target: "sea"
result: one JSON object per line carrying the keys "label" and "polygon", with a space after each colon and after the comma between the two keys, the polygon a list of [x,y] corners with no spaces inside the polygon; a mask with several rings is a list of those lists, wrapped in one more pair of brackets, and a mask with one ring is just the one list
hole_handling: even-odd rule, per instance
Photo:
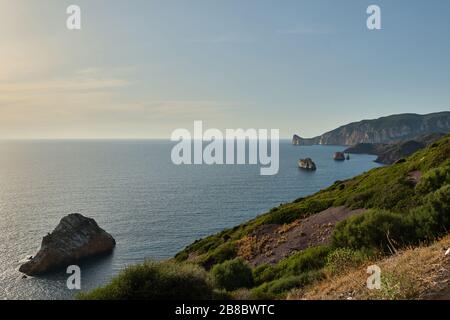
{"label": "sea", "polygon": [[[280,141],[280,163],[279,174],[272,176],[261,176],[259,165],[174,165],[170,157],[174,142],[162,140],[35,140],[31,141],[0,141],[0,299],[72,299],[80,290],[69,290],[67,286],[68,275],[64,270],[41,277],[24,277],[17,269],[30,256],[34,255],[39,249],[43,236],[52,231],[64,216],[71,213],[79,213],[92,218],[116,239],[117,245],[112,255],[80,263],[81,273],[81,291],[87,291],[105,284],[125,267],[148,259],[159,260],[170,258],[195,240],[245,222],[279,205],[316,192],[330,185],[335,181],[347,179],[379,166],[371,155],[351,155],[351,160],[339,162],[333,160],[332,153],[346,149],[342,146],[294,146],[287,140]],[[317,171],[309,172],[298,169],[297,160],[311,157],[317,166]]]}

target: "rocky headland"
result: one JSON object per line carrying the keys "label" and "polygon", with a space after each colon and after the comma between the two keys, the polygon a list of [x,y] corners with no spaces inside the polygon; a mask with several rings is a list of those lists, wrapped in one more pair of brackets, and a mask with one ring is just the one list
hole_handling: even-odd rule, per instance
{"label": "rocky headland", "polygon": [[409,140],[418,136],[434,133],[450,133],[450,112],[440,112],[425,115],[411,114],[405,114],[393,115],[372,120],[365,120],[348,124],[313,138],[302,138],[298,135],[294,136],[293,143],[296,145],[345,145],[350,146],[362,143],[382,143],[387,144],[404,140]]}

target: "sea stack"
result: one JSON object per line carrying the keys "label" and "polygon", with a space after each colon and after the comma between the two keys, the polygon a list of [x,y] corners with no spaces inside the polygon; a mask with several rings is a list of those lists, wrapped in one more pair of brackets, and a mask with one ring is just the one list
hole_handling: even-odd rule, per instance
{"label": "sea stack", "polygon": [[317,169],[317,168],[315,164],[310,157],[305,159],[300,159],[298,162],[299,169],[300,168],[305,170],[314,171]]}
{"label": "sea stack", "polygon": [[292,140],[292,144],[298,146],[301,144],[301,137],[295,134],[294,135]]}
{"label": "sea stack", "polygon": [[94,219],[88,218],[80,214],[74,213],[62,218],[60,222],[53,232],[47,235],[43,238],[40,250],[36,255],[20,267],[19,271],[30,276],[36,276],[74,264],[83,259],[93,257],[111,252],[114,248],[116,243],[114,238],[109,234],[98,226]]}
{"label": "sea stack", "polygon": [[333,158],[334,160],[339,161],[343,161],[345,160],[345,156],[344,153],[340,152],[336,152],[335,154],[334,152]]}

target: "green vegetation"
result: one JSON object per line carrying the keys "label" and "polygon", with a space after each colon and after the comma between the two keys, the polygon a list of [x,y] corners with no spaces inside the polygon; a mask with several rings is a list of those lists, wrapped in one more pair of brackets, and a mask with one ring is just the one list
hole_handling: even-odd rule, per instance
{"label": "green vegetation", "polygon": [[396,247],[404,247],[408,245],[415,245],[421,242],[434,240],[438,237],[443,235],[450,229],[450,185],[446,184],[436,191],[427,195],[424,200],[424,204],[402,214],[378,209],[373,209],[361,215],[352,217],[338,224],[332,235],[332,239],[334,247],[348,247],[356,249],[379,249],[386,253],[395,252]]}
{"label": "green vegetation", "polygon": [[356,251],[346,247],[338,248],[330,253],[327,257],[326,261],[326,265],[325,269],[331,274],[339,274],[350,269],[356,268],[361,265],[371,257],[372,255],[369,253],[361,251]]}
{"label": "green vegetation", "polygon": [[257,286],[277,279],[281,279],[294,276],[300,276],[314,270],[318,270],[325,266],[327,256],[330,252],[330,248],[325,246],[320,246],[316,247],[312,247],[294,254],[293,255],[282,260],[273,266],[267,265],[261,265],[254,269],[253,275]]}
{"label": "green vegetation", "polygon": [[243,259],[233,259],[225,262],[221,264],[215,265],[211,272],[211,275],[215,284],[220,288],[228,291],[232,291],[241,288],[249,288],[253,286],[253,276],[251,268],[248,265]]}
{"label": "green vegetation", "polygon": [[213,288],[208,279],[207,273],[201,268],[197,266],[188,264],[179,264],[172,262],[158,262],[148,261],[144,263],[129,267],[124,270],[107,285],[103,287],[96,289],[89,293],[80,294],[77,298],[87,300],[170,300],[185,299],[189,300],[208,299],[213,298]]}
{"label": "green vegetation", "polygon": [[286,293],[295,288],[302,287],[315,281],[323,279],[324,275],[321,271],[311,271],[309,272],[303,273],[297,276],[289,276],[278,279],[268,282],[266,282],[255,288],[251,290],[251,297],[257,299],[272,299],[283,298],[286,294]]}
{"label": "green vegetation", "polygon": [[[450,228],[450,135],[405,160],[390,166],[377,168],[347,181],[336,181],[332,186],[315,194],[278,207],[244,224],[197,241],[175,256],[175,262],[154,263],[150,262],[126,269],[107,286],[79,297],[86,299],[150,299],[169,298],[196,299],[246,297],[261,299],[282,298],[292,289],[305,286],[330,274],[335,274],[345,269],[357,267],[373,256],[390,254],[403,247],[429,242],[447,233]],[[312,247],[293,254],[273,265],[260,265],[252,270],[239,256],[239,241],[263,225],[270,224],[283,225],[336,206],[369,210],[341,222],[334,229],[329,246]],[[395,289],[394,281],[388,279],[390,291]],[[393,292],[385,292],[388,297]]]}

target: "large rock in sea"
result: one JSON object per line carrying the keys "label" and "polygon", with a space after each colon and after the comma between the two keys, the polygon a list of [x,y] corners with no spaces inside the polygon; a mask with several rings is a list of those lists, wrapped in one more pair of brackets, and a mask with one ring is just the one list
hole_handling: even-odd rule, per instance
{"label": "large rock in sea", "polygon": [[88,218],[80,214],[75,213],[62,218],[60,222],[53,232],[44,237],[39,252],[32,258],[20,267],[19,271],[28,275],[33,276],[39,275],[59,268],[63,268],[76,263],[83,259],[108,253],[112,251],[116,243],[114,238],[109,234],[98,226],[94,219]]}
{"label": "large rock in sea", "polygon": [[299,168],[307,170],[315,171],[317,168],[316,169],[316,164],[313,162],[311,158],[308,158],[304,159],[300,159],[298,162],[298,164]]}
{"label": "large rock in sea", "polygon": [[345,154],[341,152],[336,152],[335,154],[334,152],[333,158],[334,160],[339,161],[344,161],[345,159]]}

